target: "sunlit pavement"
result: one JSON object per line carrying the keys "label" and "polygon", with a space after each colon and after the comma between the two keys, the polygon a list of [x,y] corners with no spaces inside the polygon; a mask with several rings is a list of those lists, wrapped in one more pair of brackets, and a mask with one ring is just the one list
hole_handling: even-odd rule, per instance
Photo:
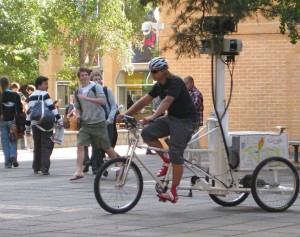
{"label": "sunlit pavement", "polygon": [[[41,236],[45,237],[90,236],[147,236],[151,237],[208,236],[262,236],[279,237],[300,236],[300,205],[299,198],[291,208],[282,213],[269,213],[258,207],[251,196],[239,206],[226,208],[219,206],[211,200],[207,193],[194,191],[192,199],[188,197],[188,191],[179,191],[180,196],[177,204],[158,202],[153,182],[148,174],[142,169],[144,177],[144,189],[142,197],[136,207],[126,214],[114,215],[108,213],[101,209],[94,196],[93,189],[94,175],[90,172],[82,179],[71,182],[69,180],[75,170],[76,158],[76,148],[56,148],[52,154],[50,176],[35,175],[31,169],[32,151],[19,150],[18,160],[21,165],[17,168],[5,169],[3,163],[4,158],[1,151],[0,156],[0,188],[1,192],[0,199],[0,236]],[[144,155],[146,150],[137,151],[156,173],[159,169],[162,163],[156,155]],[[126,154],[126,146],[118,146],[117,150],[120,155]]]}

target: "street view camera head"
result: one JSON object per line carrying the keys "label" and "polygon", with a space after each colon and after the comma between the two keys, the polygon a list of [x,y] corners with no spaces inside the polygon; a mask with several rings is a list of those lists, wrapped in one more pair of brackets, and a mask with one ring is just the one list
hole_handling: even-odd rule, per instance
{"label": "street view camera head", "polygon": [[207,17],[203,17],[203,22],[201,27],[203,32],[207,32],[213,34],[228,34],[233,32],[237,32],[237,25],[233,18],[234,17],[218,16],[205,16]]}
{"label": "street view camera head", "polygon": [[237,32],[237,24],[232,17],[216,16],[207,16],[203,18],[203,22],[201,26],[203,32],[209,33],[210,38],[201,41],[200,52],[212,55],[238,55],[242,49],[242,41],[238,39],[234,39],[224,38],[224,35],[235,32]]}

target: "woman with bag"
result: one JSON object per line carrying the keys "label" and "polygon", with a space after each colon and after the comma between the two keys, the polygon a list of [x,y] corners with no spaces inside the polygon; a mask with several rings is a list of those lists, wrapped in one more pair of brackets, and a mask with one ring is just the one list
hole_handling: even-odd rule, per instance
{"label": "woman with bag", "polygon": [[65,115],[69,122],[69,127],[70,131],[78,131],[78,123],[77,119],[74,115],[75,111],[74,102],[74,95],[70,95],[70,105],[66,108],[66,112]]}
{"label": "woman with bag", "polygon": [[0,77],[0,84],[2,89],[1,98],[0,114],[1,118],[0,119],[1,141],[3,151],[5,159],[5,168],[18,167],[19,165],[17,158],[17,139],[14,135],[13,131],[15,130],[16,126],[14,122],[15,116],[17,114],[21,114],[23,111],[22,105],[20,97],[17,93],[13,92],[9,89],[9,81],[8,77]]}

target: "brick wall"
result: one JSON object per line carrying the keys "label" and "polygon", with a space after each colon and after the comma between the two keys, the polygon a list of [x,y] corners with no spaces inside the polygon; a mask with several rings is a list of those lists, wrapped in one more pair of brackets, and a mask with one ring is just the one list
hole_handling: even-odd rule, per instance
{"label": "brick wall", "polygon": [[[300,138],[299,114],[300,110],[300,62],[300,49],[299,44],[295,45],[291,45],[287,36],[283,36],[278,33],[278,22],[269,22],[262,19],[257,20],[256,19],[243,22],[238,25],[238,33],[231,35],[230,38],[237,38],[243,40],[243,50],[238,58],[234,72],[234,80],[233,95],[229,111],[229,131],[243,131],[248,130],[255,131],[276,131],[275,126],[280,125],[286,125],[289,138]],[[211,92],[210,56],[204,54],[199,58],[179,58],[178,60],[172,51],[162,53],[169,61],[171,72],[183,77],[190,75],[194,77],[197,88],[203,93],[205,110],[204,114],[205,120],[213,110]],[[160,32],[159,44],[162,46],[167,43],[168,37],[171,33],[172,24],[172,17],[168,16],[162,11],[161,18],[161,22],[165,24],[165,29]],[[227,97],[229,93],[230,78],[228,71],[226,73]]]}

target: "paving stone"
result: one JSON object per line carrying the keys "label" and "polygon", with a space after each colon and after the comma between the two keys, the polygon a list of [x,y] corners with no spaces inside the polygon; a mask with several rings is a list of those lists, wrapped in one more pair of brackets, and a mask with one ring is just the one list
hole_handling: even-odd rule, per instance
{"label": "paving stone", "polygon": [[[106,212],[99,206],[95,198],[93,190],[94,175],[87,173],[83,179],[73,182],[68,181],[75,169],[76,162],[75,157],[77,148],[55,148],[52,156],[50,173],[48,177],[33,174],[31,166],[32,152],[19,150],[19,161],[20,165],[18,168],[6,169],[2,168],[4,157],[0,151],[0,236],[47,237],[107,236],[112,237],[118,236],[165,237],[233,236],[250,237],[256,236],[273,237],[292,237],[300,235],[300,202],[298,198],[292,207],[283,213],[269,213],[258,207],[251,195],[241,204],[235,207],[223,207],[213,202],[206,192],[193,191],[193,198],[187,197],[188,190],[179,190],[179,201],[175,204],[158,202],[155,189],[155,183],[143,168],[144,190],[140,202],[127,214],[113,215]],[[146,155],[142,149],[138,153],[155,174],[161,165],[161,160],[155,155]],[[124,146],[117,146],[118,154],[125,154]],[[189,183],[189,177],[182,182]],[[204,164],[208,161],[203,159]]]}

